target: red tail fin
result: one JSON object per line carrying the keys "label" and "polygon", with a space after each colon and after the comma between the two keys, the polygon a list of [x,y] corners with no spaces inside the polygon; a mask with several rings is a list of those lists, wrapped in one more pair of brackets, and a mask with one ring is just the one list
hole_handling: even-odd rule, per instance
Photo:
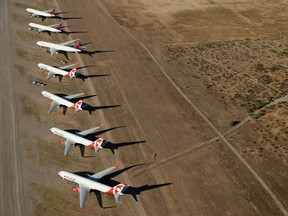
{"label": "red tail fin", "polygon": [[81,43],[80,42],[76,44],[75,43],[75,48],[78,49],[81,47]]}
{"label": "red tail fin", "polygon": [[71,108],[74,108],[76,110],[74,111],[81,110],[81,105],[82,107],[83,102],[84,101],[80,100],[78,102],[74,104]]}
{"label": "red tail fin", "polygon": [[51,11],[51,15],[52,13],[54,15],[56,12],[55,8],[54,10],[53,8]]}
{"label": "red tail fin", "polygon": [[110,194],[115,194],[113,195],[117,194],[121,194],[121,193],[123,189],[126,185],[125,183],[121,183],[117,185],[110,189],[107,193]]}
{"label": "red tail fin", "polygon": [[73,68],[71,71],[66,74],[67,76],[71,78],[75,77],[75,76],[77,69],[78,68]]}

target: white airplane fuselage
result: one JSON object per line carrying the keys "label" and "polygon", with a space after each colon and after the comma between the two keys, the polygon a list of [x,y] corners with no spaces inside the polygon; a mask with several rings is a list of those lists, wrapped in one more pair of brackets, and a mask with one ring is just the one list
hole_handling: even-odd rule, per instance
{"label": "white airplane fuselage", "polygon": [[84,138],[78,135],[73,134],[63,130],[62,130],[54,127],[50,129],[53,134],[56,135],[60,136],[73,141],[77,143],[79,143],[86,146],[94,146],[94,142],[90,140]]}
{"label": "white airplane fuselage", "polygon": [[80,176],[66,171],[61,171],[57,173],[63,178],[63,179],[71,181],[85,186],[91,188],[89,189],[97,190],[104,193],[109,193],[110,190],[111,192],[112,187],[100,183],[95,181],[96,180],[91,180],[91,179]]}
{"label": "white airplane fuselage", "polygon": [[51,48],[57,50],[68,52],[74,52],[76,53],[81,52],[81,49],[78,49],[76,48],[63,45],[57,44],[52,43],[43,41],[38,41],[37,44],[38,45],[41,47]]}
{"label": "white airplane fuselage", "polygon": [[53,14],[41,11],[29,8],[28,8],[25,10],[31,14],[38,15],[36,16],[51,17],[55,17],[55,15]]}
{"label": "white airplane fuselage", "polygon": [[67,71],[54,67],[41,63],[39,63],[38,66],[39,68],[49,71],[51,71],[56,74],[64,76],[70,73],[67,72]]}
{"label": "white airplane fuselage", "polygon": [[42,25],[34,23],[29,23],[29,26],[34,28],[41,29],[38,31],[47,31],[55,33],[57,33],[61,32],[61,30],[47,26]]}
{"label": "white airplane fuselage", "polygon": [[58,103],[62,105],[64,105],[68,107],[72,107],[74,104],[71,102],[63,98],[51,93],[46,91],[42,91],[41,94],[45,97],[52,100],[57,102]]}

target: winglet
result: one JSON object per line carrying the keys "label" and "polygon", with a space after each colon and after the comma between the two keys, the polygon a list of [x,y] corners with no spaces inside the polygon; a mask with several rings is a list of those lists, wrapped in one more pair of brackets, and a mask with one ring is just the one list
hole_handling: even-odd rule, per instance
{"label": "winglet", "polygon": [[98,126],[101,128],[105,127],[104,126],[104,123],[102,123]]}
{"label": "winglet", "polygon": [[119,162],[115,165],[116,169],[120,164],[120,162]]}

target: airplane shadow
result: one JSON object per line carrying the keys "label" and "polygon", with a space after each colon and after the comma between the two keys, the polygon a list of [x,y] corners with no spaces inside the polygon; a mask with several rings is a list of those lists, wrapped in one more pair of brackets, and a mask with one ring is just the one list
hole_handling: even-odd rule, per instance
{"label": "airplane shadow", "polygon": [[[103,149],[110,149],[113,154],[115,154],[115,149],[116,149],[127,146],[131,145],[135,145],[147,142],[145,141],[141,141],[125,142],[115,144],[111,142],[106,140],[103,145]],[[79,145],[80,149],[81,156],[84,158],[88,158],[93,157],[96,155],[92,156],[85,156],[85,147],[83,145]],[[95,137],[91,139],[89,139],[94,141],[95,139]]]}
{"label": "airplane shadow", "polygon": [[89,112],[90,116],[92,113],[93,112],[95,112],[100,109],[107,109],[119,107],[122,105],[115,105],[99,106],[92,106],[88,104],[84,103],[83,102],[82,109],[83,110]]}
{"label": "airplane shadow", "polygon": [[88,139],[93,139],[91,140],[95,139],[95,136],[99,136],[99,135],[113,130],[125,127],[127,126],[116,126],[118,127],[113,127],[99,131],[92,133],[86,136]]}
{"label": "airplane shadow", "polygon": [[82,50],[82,51],[77,54],[86,54],[90,56],[91,57],[93,57],[94,54],[105,53],[116,52],[113,50],[93,50],[95,51]]}
{"label": "airplane shadow", "polygon": [[103,149],[110,149],[113,154],[115,154],[115,150],[126,146],[133,145],[142,144],[147,142],[145,141],[139,141],[125,142],[117,143],[113,143],[109,141],[108,140],[105,144],[104,142]]}
{"label": "airplane shadow", "polygon": [[62,17],[63,20],[67,20],[78,19],[83,19],[83,17]]}
{"label": "airplane shadow", "polygon": [[[123,194],[131,195],[134,199],[134,200],[138,202],[137,194],[138,195],[139,195],[143,192],[150,190],[152,190],[170,185],[173,183],[161,183],[163,184],[158,184],[150,185],[146,184],[139,187],[128,186],[126,190],[122,192],[124,193]],[[98,182],[104,184],[108,185],[112,187],[113,187],[121,183],[112,179],[113,178],[127,171],[132,168],[144,165],[146,164],[135,164],[137,165],[132,165],[116,171],[108,174],[107,175],[102,177]],[[111,206],[103,207],[102,196],[100,192],[96,190],[91,190],[90,193],[95,193],[98,202],[101,208],[110,208],[115,206]],[[98,181],[95,179],[94,178],[89,176],[95,174],[88,171],[82,171],[78,172],[74,172],[74,173],[83,177],[88,177],[92,180]]]}
{"label": "airplane shadow", "polygon": [[[120,107],[120,105],[115,105],[99,106],[92,106],[88,104],[83,102],[82,107],[81,107],[83,111],[88,111],[91,116],[92,112],[95,112],[100,109],[108,109],[118,107]],[[75,103],[80,100],[83,99],[93,97],[97,95],[90,95],[92,96],[88,96],[75,98],[71,100],[68,101],[72,101],[70,102]],[[68,107],[61,105],[59,106],[62,107],[63,111],[63,115],[65,115],[67,111]],[[67,95],[63,94],[54,94],[57,95],[61,97],[65,97]]]}
{"label": "airplane shadow", "polygon": [[70,31],[67,33],[72,34],[76,34],[89,33],[89,31]]}
{"label": "airplane shadow", "polygon": [[110,74],[106,74],[94,75],[96,74],[92,75],[85,75],[80,73],[76,73],[76,77],[74,78],[79,79],[81,79],[84,83],[86,79],[100,77],[110,76]]}
{"label": "airplane shadow", "polygon": [[77,70],[81,70],[81,69],[93,67],[97,67],[97,65],[89,65],[85,66],[77,67]]}

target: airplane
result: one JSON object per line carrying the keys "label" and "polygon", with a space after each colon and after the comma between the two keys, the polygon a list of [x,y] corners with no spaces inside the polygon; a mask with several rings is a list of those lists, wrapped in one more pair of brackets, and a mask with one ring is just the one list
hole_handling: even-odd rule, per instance
{"label": "airplane", "polygon": [[73,188],[74,193],[75,192],[79,192],[80,198],[80,208],[83,209],[85,204],[86,199],[91,190],[96,190],[98,193],[103,192],[101,193],[113,194],[116,202],[120,202],[120,196],[130,187],[124,183],[121,183],[113,187],[100,183],[99,182],[100,179],[107,174],[120,165],[120,163],[117,163],[116,165],[106,169],[102,171],[92,175],[88,175],[88,177],[84,177],[76,174],[65,171],[61,171],[57,173],[64,179],[69,181],[74,182],[79,184],[79,188]]}
{"label": "airplane", "polygon": [[42,19],[42,23],[46,18],[59,18],[65,20],[65,18],[58,16],[57,15],[56,9],[49,10],[45,11],[40,11],[35,9],[27,8],[26,11],[31,14],[30,15],[31,18],[36,17],[38,17]]}
{"label": "airplane", "polygon": [[107,141],[102,138],[97,138],[94,142],[83,137],[94,132],[100,128],[104,126],[103,125],[102,123],[101,125],[90,129],[79,132],[75,134],[56,128],[54,127],[49,130],[55,135],[66,138],[65,145],[64,156],[66,156],[69,152],[75,145],[76,143],[91,147],[91,148],[95,148],[95,153],[97,154],[102,147],[103,149],[103,147]]}
{"label": "airplane", "polygon": [[[65,66],[57,67],[50,66],[39,62],[38,67],[41,69],[47,70],[48,72],[46,80],[48,80],[53,76],[59,76],[59,82],[63,81],[62,80],[62,77],[65,76],[70,77],[68,78],[72,79],[76,77],[76,74],[77,68],[75,67],[74,66],[78,64],[78,61],[77,63]],[[73,68],[68,72],[65,69],[71,68],[72,66]]]}
{"label": "airplane", "polygon": [[67,46],[67,45],[79,40],[80,39],[77,39],[73,40],[58,44],[42,41],[37,41],[39,42],[35,43],[41,47],[45,47],[46,48],[46,52],[50,53],[52,57],[54,54],[58,54],[60,52],[64,54],[67,59],[68,59],[68,57],[67,52],[71,52],[78,53],[83,51],[84,50],[80,49],[81,44],[79,43],[78,43],[74,46]]}
{"label": "airplane", "polygon": [[51,35],[51,33],[64,33],[68,35],[70,34],[70,33],[63,30],[62,31],[63,26],[62,28],[62,22],[57,24],[47,26],[34,23],[29,23],[29,30],[33,30],[35,29],[37,33],[43,32],[47,32],[50,37]]}
{"label": "airplane", "polygon": [[[64,106],[64,114],[65,114],[67,107],[75,109],[75,112],[82,110],[82,106],[83,102],[84,101],[80,100],[76,103],[75,104],[68,100],[81,96],[85,93],[80,93],[72,95],[66,96],[61,97],[46,91],[41,91],[42,95],[47,98],[52,100],[54,102],[52,102],[50,107],[48,111],[48,113],[51,113],[56,107],[60,106]],[[65,108],[66,106],[66,110]]]}

